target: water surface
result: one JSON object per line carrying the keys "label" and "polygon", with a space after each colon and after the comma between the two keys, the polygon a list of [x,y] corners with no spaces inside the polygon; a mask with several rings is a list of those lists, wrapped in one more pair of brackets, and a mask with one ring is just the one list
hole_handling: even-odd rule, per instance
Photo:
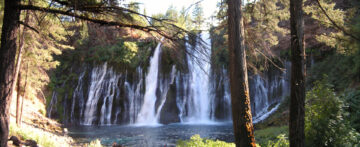
{"label": "water surface", "polygon": [[69,128],[69,135],[75,138],[78,142],[83,143],[87,143],[95,139],[100,139],[102,144],[107,146],[111,146],[115,142],[122,145],[129,146],[149,147],[156,146],[154,147],[161,146],[175,146],[178,139],[185,140],[189,139],[193,134],[199,134],[203,138],[207,138],[216,140],[220,140],[228,142],[234,142],[233,128],[231,123],[215,123],[213,124],[174,124],[155,126],[81,126],[73,127]]}

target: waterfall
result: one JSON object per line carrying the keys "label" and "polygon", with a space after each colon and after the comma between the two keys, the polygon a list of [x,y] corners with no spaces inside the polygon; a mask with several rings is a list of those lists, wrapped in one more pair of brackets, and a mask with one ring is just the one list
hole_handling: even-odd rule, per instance
{"label": "waterfall", "polygon": [[265,85],[269,84],[259,75],[254,75],[253,80],[254,90],[251,91],[253,94],[253,108],[255,116],[255,117],[267,112],[267,108],[269,107],[268,90]]}
{"label": "waterfall", "polygon": [[108,87],[107,88],[105,91],[106,92],[105,95],[103,104],[101,108],[101,111],[100,124],[111,124],[111,116],[112,112],[113,100],[115,96],[116,93],[115,92],[118,88],[117,84],[119,77],[120,76],[116,75],[114,71],[111,71],[109,76],[110,76],[109,80],[107,82]]}
{"label": "waterfall", "polygon": [[[74,121],[75,117],[75,109],[77,100],[79,101],[79,105],[76,107],[80,107],[80,110],[84,109],[83,108],[84,102],[83,97],[84,97],[83,93],[83,89],[84,85],[83,86],[84,81],[83,83],[83,79],[85,76],[86,70],[84,70],[80,75],[78,79],[78,82],[73,94],[71,109],[71,113],[70,116],[73,121]],[[82,111],[79,113],[81,113],[80,116],[82,116]]]}
{"label": "waterfall", "polygon": [[205,33],[200,36],[205,41],[206,45],[204,46],[200,45],[196,45],[194,50],[189,44],[186,49],[188,52],[192,53],[193,58],[188,57],[188,61],[189,71],[190,71],[188,81],[184,84],[190,84],[186,87],[189,88],[189,92],[187,96],[184,100],[179,100],[177,105],[181,107],[180,108],[181,112],[187,114],[181,114],[180,117],[183,122],[194,123],[206,123],[210,121],[210,104],[209,81],[209,73],[210,67],[209,60],[210,56],[208,50],[209,50],[210,40],[208,39],[209,35],[208,33]]}
{"label": "waterfall", "polygon": [[130,114],[130,124],[134,124],[138,113],[141,108],[139,104],[143,103],[142,102],[143,95],[141,89],[143,85],[143,81],[142,76],[143,78],[142,71],[142,70],[139,66],[139,68],[137,68],[137,73],[139,73],[139,74],[138,78],[140,79],[138,83],[133,86],[133,88],[129,88],[131,87],[129,83],[126,83],[129,91],[129,95],[128,96],[130,103],[130,108],[129,112]]}
{"label": "waterfall", "polygon": [[48,117],[51,118],[51,116],[53,109],[54,105],[56,105],[57,99],[57,92],[55,91],[53,91],[52,98],[50,104],[50,105],[47,111],[48,113]]}
{"label": "waterfall", "polygon": [[161,93],[161,102],[157,109],[157,113],[155,118],[158,119],[161,111],[165,103],[169,88],[170,88],[169,85],[174,83],[176,72],[176,67],[174,64],[172,67],[170,81],[166,81],[165,84],[161,84],[160,87],[160,89],[164,90]]}
{"label": "waterfall", "polygon": [[[115,74],[115,73],[112,69],[107,67],[107,63],[106,63],[101,66],[93,68],[91,75],[90,88],[89,86],[88,98],[86,102],[85,109],[83,112],[84,115],[82,123],[84,125],[92,125],[95,120],[100,119],[100,124],[111,124],[111,115],[113,100],[116,92],[115,92],[118,88],[117,83],[120,76],[120,75]],[[102,98],[102,104],[100,112],[100,117],[98,118],[96,114],[98,113],[98,106],[100,98]]]}
{"label": "waterfall", "polygon": [[150,64],[146,78],[146,89],[144,98],[144,102],[141,108],[140,112],[137,117],[136,123],[142,125],[154,125],[158,124],[155,112],[155,103],[157,99],[156,95],[156,91],[158,80],[159,59],[161,50],[161,43],[159,43],[156,48],[153,56],[150,60]]}
{"label": "waterfall", "polygon": [[[204,33],[200,36],[208,43],[203,49],[197,44],[194,50],[191,45],[187,45],[186,51],[192,55],[184,54],[184,66],[186,70],[178,70],[175,65],[170,65],[171,70],[167,70],[161,69],[161,42],[157,45],[147,67],[140,66],[135,69],[122,71],[114,70],[112,65],[105,63],[101,64],[85,65],[77,71],[78,75],[77,81],[68,86],[74,89],[72,95],[65,93],[64,97],[68,94],[72,99],[58,97],[60,92],[54,91],[52,99],[48,108],[48,116],[57,116],[52,114],[64,114],[64,118],[72,124],[93,125],[129,124],[142,125],[153,125],[173,123],[212,123],[218,121],[231,121],[231,98],[228,72],[226,68],[222,67],[215,72],[211,71],[210,58],[210,42],[208,34]],[[282,98],[288,95],[289,91],[289,72],[281,72],[275,69],[273,69],[260,74],[255,74],[249,73],[249,83],[251,104],[254,122],[258,122],[264,119],[277,109]],[[69,108],[59,109],[55,107],[58,101],[62,102],[63,106]],[[289,71],[290,65],[288,61],[285,64],[286,71]],[[60,87],[66,86],[64,82]],[[147,72],[142,70],[148,68]],[[184,68],[179,66],[179,69]]]}
{"label": "waterfall", "polygon": [[284,65],[286,66],[284,71],[277,70],[269,71],[265,72],[266,76],[262,78],[260,75],[253,75],[253,79],[250,79],[250,93],[252,100],[253,122],[256,123],[261,121],[267,118],[271,114],[279,107],[281,100],[289,95],[290,86],[289,88],[290,70],[291,66],[290,62],[286,61]]}

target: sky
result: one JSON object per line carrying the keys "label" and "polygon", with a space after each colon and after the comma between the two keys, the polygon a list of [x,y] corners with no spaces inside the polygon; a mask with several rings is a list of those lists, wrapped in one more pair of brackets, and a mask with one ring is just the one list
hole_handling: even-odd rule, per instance
{"label": "sky", "polygon": [[[146,13],[149,15],[161,13],[165,13],[167,10],[171,5],[175,6],[176,9],[180,11],[182,7],[188,8],[189,7],[193,4],[201,0],[135,0],[133,1],[141,3],[140,7],[146,9]],[[206,18],[209,17],[214,14],[218,0],[202,0],[201,3],[201,4],[203,8],[204,14]]]}

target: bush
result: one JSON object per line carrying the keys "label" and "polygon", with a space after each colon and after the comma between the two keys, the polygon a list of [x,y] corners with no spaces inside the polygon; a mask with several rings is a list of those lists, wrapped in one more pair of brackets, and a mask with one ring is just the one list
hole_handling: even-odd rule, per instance
{"label": "bush", "polygon": [[[235,144],[233,143],[229,143],[222,141],[216,140],[216,141],[209,139],[204,139],[199,136],[201,135],[196,134],[191,137],[190,140],[179,140],[177,143],[177,147],[235,147]],[[289,146],[289,142],[286,136],[286,134],[281,134],[276,137],[278,139],[276,140],[267,140],[267,143],[261,146],[272,147],[287,147]],[[260,145],[256,144],[257,147],[260,147]]]}
{"label": "bush", "polygon": [[271,140],[268,141],[267,147],[289,147],[290,143],[289,145],[289,140],[287,138],[285,134],[281,134],[278,136],[277,137],[278,140],[275,142]]}
{"label": "bush", "polygon": [[344,96],[343,96],[345,101],[348,106],[348,107],[347,111],[349,112],[349,116],[350,122],[353,128],[354,127],[359,133],[360,131],[360,90],[353,90],[345,92]]}
{"label": "bush", "polygon": [[216,140],[216,141],[208,139],[204,139],[199,136],[201,135],[195,134],[197,135],[193,135],[188,141],[180,140],[177,142],[177,146],[180,147],[235,147],[235,144],[233,143],[229,143],[222,141]]}
{"label": "bush", "polygon": [[261,146],[268,146],[270,141],[271,142],[273,143],[278,142],[275,140],[278,140],[280,136],[286,136],[288,133],[288,126],[283,126],[279,127],[268,127],[264,129],[258,130],[255,131],[255,137],[256,143],[257,143]]}
{"label": "bush", "polygon": [[359,143],[359,135],[351,126],[348,120],[345,119],[347,114],[344,110],[345,106],[344,104],[335,93],[334,91],[328,83],[326,77],[321,81],[316,81],[314,86],[306,95],[306,103],[305,110],[306,108],[305,123],[306,145],[307,146],[352,146]]}
{"label": "bush", "polygon": [[333,88],[338,92],[338,91],[342,91],[350,86],[360,82],[360,51],[359,49],[356,53],[348,55],[339,54],[331,55],[327,57],[323,60],[322,61],[317,63],[310,68],[309,75],[307,81],[310,86],[312,86],[311,84],[318,80],[322,78],[323,74],[327,74],[328,76],[328,82],[335,86]]}

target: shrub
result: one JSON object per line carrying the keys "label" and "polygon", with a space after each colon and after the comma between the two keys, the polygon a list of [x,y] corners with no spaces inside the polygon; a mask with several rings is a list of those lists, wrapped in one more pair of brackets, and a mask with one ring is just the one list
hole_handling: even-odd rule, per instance
{"label": "shrub", "polygon": [[337,91],[335,92],[341,91],[356,83],[360,82],[360,51],[359,49],[356,53],[348,55],[339,54],[331,55],[327,57],[323,60],[317,63],[310,68],[308,75],[309,75],[307,80],[308,84],[312,86],[311,84],[320,79],[323,77],[323,73],[328,75],[328,82],[335,86],[333,88]]}
{"label": "shrub", "polygon": [[344,96],[343,96],[345,101],[348,106],[348,107],[347,111],[349,112],[349,116],[350,122],[353,128],[354,127],[359,133],[360,131],[360,90],[350,90],[352,91],[345,92]]}
{"label": "shrub", "polygon": [[325,76],[323,80],[315,82],[315,86],[306,94],[306,104],[305,123],[306,145],[309,146],[348,146],[352,146],[355,144],[359,144],[359,135],[351,126],[348,120],[345,119],[346,113],[344,110],[345,106],[344,104],[335,93],[331,86],[327,81]]}
{"label": "shrub", "polygon": [[201,135],[195,134],[197,135],[193,135],[188,141],[180,140],[177,142],[177,146],[180,147],[235,147],[235,144],[233,143],[229,143],[222,141],[216,140],[216,141],[208,139],[204,139],[199,136]]}
{"label": "shrub", "polygon": [[287,138],[285,134],[281,134],[278,136],[277,137],[278,140],[274,142],[275,141],[270,140],[268,141],[267,146],[268,147],[289,147],[290,143],[289,145],[289,140]]}
{"label": "shrub", "polygon": [[269,142],[273,142],[271,143],[277,142],[280,136],[286,136],[288,133],[288,126],[282,126],[278,127],[274,126],[275,127],[268,127],[264,129],[258,130],[255,131],[255,137],[256,143],[257,143],[261,146],[265,146],[269,145]]}

